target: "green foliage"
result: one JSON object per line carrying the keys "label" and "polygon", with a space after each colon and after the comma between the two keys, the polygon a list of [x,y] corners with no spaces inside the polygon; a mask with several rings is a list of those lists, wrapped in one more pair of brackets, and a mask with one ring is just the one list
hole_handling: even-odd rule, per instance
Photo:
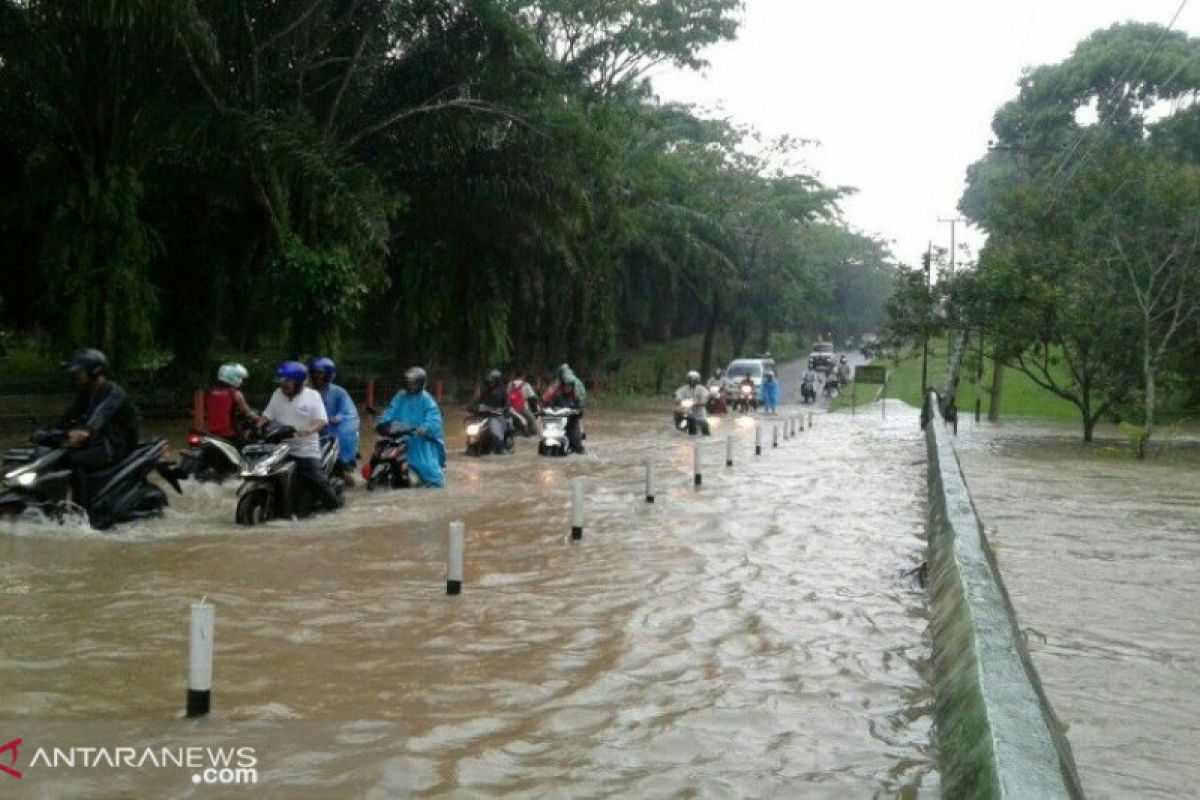
{"label": "green foliage", "polygon": [[[368,288],[359,280],[359,272],[347,248],[336,248],[326,251],[313,251],[296,237],[290,237],[277,257],[273,259],[267,270],[267,285],[273,299],[278,319],[288,325],[288,341],[292,355],[329,349],[338,342],[330,337],[334,332],[353,323],[361,309]],[[329,320],[329,326],[312,325],[311,320]]]}

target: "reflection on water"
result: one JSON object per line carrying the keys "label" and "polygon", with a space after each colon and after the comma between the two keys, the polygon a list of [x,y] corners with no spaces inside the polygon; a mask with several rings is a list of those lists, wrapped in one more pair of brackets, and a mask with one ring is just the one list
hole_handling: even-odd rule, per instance
{"label": "reflection on water", "polygon": [[960,426],[962,462],[983,521],[997,547],[1001,568],[1049,699],[1068,731],[1085,790],[1090,797],[1191,797],[1200,781],[1194,745],[1200,733],[1200,567],[1200,460],[1193,445],[1176,449],[1169,461],[1136,462],[1115,437],[1088,448],[1078,442],[1078,431],[1066,425],[1008,425],[1003,428]]}
{"label": "reflection on water", "polygon": [[[99,723],[97,735],[135,745],[172,737],[169,723],[182,708],[187,603],[205,594],[217,607],[214,715],[202,729],[180,721],[175,736],[207,730],[259,748],[260,789],[287,797],[458,793],[654,796],[866,796],[937,792],[927,676],[927,620],[921,591],[900,575],[923,558],[923,447],[913,411],[894,406],[887,419],[818,415],[816,430],[752,458],[753,429],[724,424],[739,437],[735,469],[724,469],[724,439],[708,440],[704,491],[690,489],[691,445],[670,430],[669,413],[593,413],[586,458],[539,460],[526,440],[514,456],[473,461],[452,452],[446,491],[352,492],[350,507],[335,515],[245,531],[232,525],[235,486],[191,486],[165,519],[131,525],[112,536],[42,524],[0,530],[0,719],[70,721]],[[53,775],[70,794],[184,794],[194,788],[171,770],[116,776],[76,770]],[[444,597],[445,530],[455,517],[467,522],[466,589],[457,600]],[[568,481],[577,475],[588,481],[588,518],[583,542],[568,542]],[[642,459],[655,459],[660,500],[642,503]]]}

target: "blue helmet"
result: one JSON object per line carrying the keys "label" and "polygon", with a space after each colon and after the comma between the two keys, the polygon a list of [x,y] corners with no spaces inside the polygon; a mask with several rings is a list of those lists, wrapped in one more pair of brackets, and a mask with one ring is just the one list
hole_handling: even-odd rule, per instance
{"label": "blue helmet", "polygon": [[309,373],[316,372],[324,372],[328,380],[332,381],[336,373],[337,369],[335,362],[329,358],[322,356],[313,359],[309,361],[308,368]]}
{"label": "blue helmet", "polygon": [[278,366],[276,370],[276,379],[278,383],[284,380],[291,380],[302,384],[307,378],[307,369],[303,363],[296,361],[285,361]]}

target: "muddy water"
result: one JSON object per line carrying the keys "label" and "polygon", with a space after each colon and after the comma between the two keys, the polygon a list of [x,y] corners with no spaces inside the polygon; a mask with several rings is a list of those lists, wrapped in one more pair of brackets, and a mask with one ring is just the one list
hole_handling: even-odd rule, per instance
{"label": "muddy water", "polygon": [[1091,797],[1192,797],[1200,783],[1200,767],[1195,756],[1200,726],[1200,450],[1188,445],[1157,461],[1139,463],[1130,456],[1127,444],[1112,438],[1082,447],[1075,426],[1020,425],[997,428],[960,423],[961,458],[973,495],[992,541],[997,543],[1000,566],[1051,704],[1065,723],[1086,792]]}
{"label": "muddy water", "polygon": [[[259,790],[269,796],[541,795],[562,796],[803,796],[936,795],[924,595],[903,573],[923,559],[924,457],[914,411],[895,405],[884,423],[876,415],[817,415],[814,429],[753,460],[751,428],[724,419],[716,433],[737,432],[737,465],[725,470],[723,439],[709,440],[703,490],[692,490],[690,448],[661,411],[593,412],[586,457],[540,460],[524,440],[514,456],[474,461],[452,452],[446,490],[352,495],[347,509],[335,515],[248,531],[233,527],[234,487],[201,487],[175,503],[168,516],[106,536],[71,527],[17,525],[0,531],[0,721],[0,743],[23,733],[27,747],[73,744],[144,747],[196,743],[255,747]],[[44,796],[221,796],[220,788],[194,785],[187,769],[33,769],[20,788]],[[177,720],[183,704],[187,604],[205,594],[217,609],[214,715],[201,722]],[[457,600],[444,597],[446,523],[459,517],[467,523],[466,589]],[[588,481],[588,517],[583,542],[568,542],[568,481],[577,475]],[[642,501],[642,459],[655,461],[661,490],[654,506]]]}

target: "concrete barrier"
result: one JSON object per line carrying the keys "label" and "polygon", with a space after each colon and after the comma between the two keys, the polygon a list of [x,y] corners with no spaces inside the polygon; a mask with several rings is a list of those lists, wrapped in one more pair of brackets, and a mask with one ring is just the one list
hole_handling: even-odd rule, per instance
{"label": "concrete barrier", "polygon": [[949,797],[994,798],[1078,798],[1083,796],[1074,760],[1061,725],[1047,701],[1017,625],[1015,614],[961,471],[956,452],[945,430],[935,393],[928,394],[923,415],[928,450],[929,532],[929,575],[935,708],[943,796]]}

